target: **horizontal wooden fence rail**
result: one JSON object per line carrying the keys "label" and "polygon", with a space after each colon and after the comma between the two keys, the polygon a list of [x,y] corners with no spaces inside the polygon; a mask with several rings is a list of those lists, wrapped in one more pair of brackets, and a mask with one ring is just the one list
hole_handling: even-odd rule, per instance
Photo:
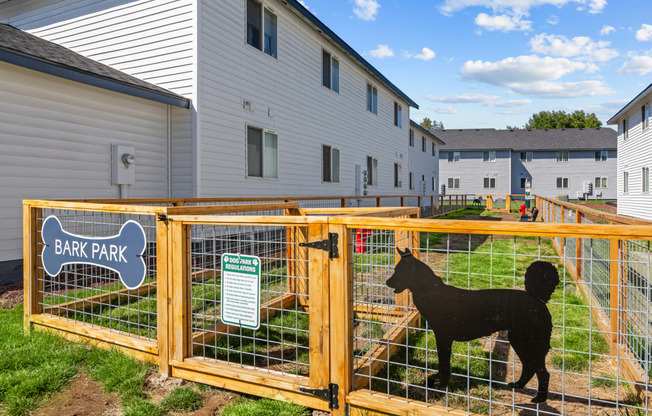
{"label": "horizontal wooden fence rail", "polygon": [[[446,210],[472,205],[465,195],[423,196],[423,202],[392,196],[398,205],[360,207],[347,205],[303,206],[297,198],[271,200],[232,200],[233,204],[220,204],[214,200],[194,200],[149,200],[121,205],[117,202],[24,201],[25,327],[49,331],[156,362],[163,373],[248,394],[291,401],[338,416],[348,414],[435,414],[439,415],[514,414],[542,409],[551,414],[647,413],[652,330],[647,317],[651,311],[649,278],[652,223],[606,221],[576,207],[537,197],[536,203],[545,222],[473,221],[435,219],[446,203]],[[546,407],[529,404],[537,382],[515,391],[507,385],[521,369],[503,333],[453,345],[451,382],[446,389],[429,383],[440,362],[431,324],[422,317],[409,290],[397,293],[386,284],[402,258],[396,249],[407,250],[450,285],[466,289],[522,289],[525,270],[533,260],[554,263],[562,280],[548,304],[553,318],[552,348],[546,361],[552,383]],[[42,223],[49,214],[59,217],[64,231],[90,238],[105,238],[116,234],[126,221],[140,222],[148,241],[143,257],[148,272],[141,286],[127,290],[115,272],[92,265],[67,264],[56,277],[46,274],[42,262]],[[228,258],[248,261],[260,275],[256,292],[246,292],[243,281],[231,287]],[[259,327],[225,317],[223,307],[253,311]],[[622,393],[632,384],[641,402]]]}

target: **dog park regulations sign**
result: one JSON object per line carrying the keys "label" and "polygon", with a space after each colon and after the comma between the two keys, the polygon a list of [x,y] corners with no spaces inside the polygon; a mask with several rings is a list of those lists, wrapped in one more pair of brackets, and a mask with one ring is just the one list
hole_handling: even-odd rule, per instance
{"label": "dog park regulations sign", "polygon": [[122,225],[118,235],[107,237],[89,237],[77,235],[64,231],[60,222],[56,216],[51,215],[44,220],[41,233],[44,246],[42,253],[42,260],[43,266],[48,275],[54,277],[60,273],[63,266],[69,264],[87,264],[109,269],[118,273],[121,282],[129,289],[136,289],[143,283],[146,272],[146,267],[143,256],[146,246],[146,235],[141,225],[133,220],[128,221]]}
{"label": "dog park regulations sign", "polygon": [[221,256],[221,274],[222,278],[221,301],[221,318],[222,322],[232,325],[255,329],[260,328],[260,300],[261,262],[259,257],[253,256],[226,253]]}

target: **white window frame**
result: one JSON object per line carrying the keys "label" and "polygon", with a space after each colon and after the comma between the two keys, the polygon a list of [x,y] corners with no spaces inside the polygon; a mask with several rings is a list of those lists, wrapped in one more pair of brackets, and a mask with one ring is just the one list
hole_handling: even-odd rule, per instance
{"label": "white window frame", "polygon": [[451,163],[456,163],[460,162],[460,152],[456,151],[452,152],[450,150],[448,153],[448,162]]}
{"label": "white window frame", "polygon": [[368,182],[368,186],[378,186],[378,160],[371,156],[367,156],[367,164]]}
{"label": "white window frame", "polygon": [[648,167],[642,167],[641,171],[642,173],[642,192],[645,193],[649,193],[650,175],[650,168]]}
{"label": "white window frame", "polygon": [[649,128],[650,108],[650,103],[645,103],[641,108],[642,130],[644,131]]}
{"label": "white window frame", "polygon": [[378,113],[378,92],[377,87],[373,84],[367,81],[366,98],[366,107],[367,111],[377,115]]}
{"label": "white window frame", "polygon": [[427,150],[427,141],[425,136],[422,136],[422,152],[426,152]]}
{"label": "white window frame", "polygon": [[623,132],[623,140],[627,140],[629,135],[628,133],[629,129],[629,123],[627,118],[623,119],[623,126],[622,124]]}
{"label": "white window frame", "polygon": [[435,179],[437,179],[433,176],[431,179],[432,189],[433,192],[436,191],[436,183]]}
{"label": "white window frame", "polygon": [[414,130],[410,129],[409,144],[412,147],[414,147],[415,143],[415,137]]}
{"label": "white window frame", "polygon": [[629,172],[625,171],[624,173],[623,171],[623,193],[626,194],[629,192]]}
{"label": "white window frame", "polygon": [[495,189],[496,187],[496,177],[484,177],[483,180],[483,189]]}
{"label": "white window frame", "polygon": [[436,146],[434,142],[431,142],[431,150],[432,156],[436,156]]}
{"label": "white window frame", "polygon": [[[556,177],[556,188],[559,189],[569,189],[569,178],[567,177]],[[560,184],[560,179],[561,181],[561,187]]]}
{"label": "white window frame", "polygon": [[460,187],[460,178],[448,178],[447,185],[448,185],[448,189],[459,189]]}
{"label": "white window frame", "polygon": [[557,151],[556,154],[556,161],[561,163],[568,162],[569,160],[569,151]]}
{"label": "white window frame", "polygon": [[[245,7],[245,43],[271,57],[278,60],[278,17],[274,10],[266,6],[264,2],[257,0],[247,0]],[[250,2],[256,3],[260,9],[260,19],[258,23],[259,27],[259,38],[258,40],[260,47],[250,43],[248,31],[249,18],[248,17],[248,9]],[[266,13],[272,14],[276,21],[273,49],[268,51],[265,44],[266,24]]]}
{"label": "white window frame", "polygon": [[[278,180],[279,174],[279,165],[278,161],[279,149],[279,144],[278,133],[272,130],[266,129],[256,125],[250,124],[246,126],[245,133],[245,138],[246,174],[246,178],[256,178],[263,179]],[[261,174],[260,176],[256,175],[250,175],[249,170],[249,129],[253,129],[261,131]],[[267,157],[265,151],[266,147],[265,145],[268,135],[273,135],[276,139],[276,151],[274,156],[276,165],[276,176],[268,176],[265,171],[266,165],[269,161],[265,162]]]}
{"label": "white window frame", "polygon": [[[322,86],[334,92],[339,94],[340,78],[340,63],[339,59],[326,49],[322,49]],[[325,76],[326,76],[325,72],[327,70],[329,71],[328,76],[328,85],[325,84],[326,79]]]}
{"label": "white window frame", "polygon": [[402,128],[402,107],[398,102],[394,102],[394,125],[400,128]]}
{"label": "white window frame", "polygon": [[398,163],[394,163],[394,187],[397,188],[402,188],[402,166]]}
{"label": "white window frame", "polygon": [[595,161],[598,162],[606,162],[608,159],[608,151],[604,150],[600,151],[596,151],[595,154]]}
{"label": "white window frame", "polygon": [[483,153],[483,162],[488,162],[492,163],[496,161],[496,151],[486,151],[484,152]]}
{"label": "white window frame", "polygon": [[409,172],[409,188],[410,190],[414,190],[414,174],[413,172]]}
{"label": "white window frame", "polygon": [[[341,153],[339,148],[326,144],[322,144],[322,183],[340,183],[340,161]],[[330,175],[329,179],[325,178],[324,169],[325,165],[324,156],[324,151],[327,146],[330,152]],[[338,156],[334,157],[335,153]]]}
{"label": "white window frame", "polygon": [[608,178],[606,177],[595,177],[594,180],[594,187],[597,189],[604,189],[608,188]]}

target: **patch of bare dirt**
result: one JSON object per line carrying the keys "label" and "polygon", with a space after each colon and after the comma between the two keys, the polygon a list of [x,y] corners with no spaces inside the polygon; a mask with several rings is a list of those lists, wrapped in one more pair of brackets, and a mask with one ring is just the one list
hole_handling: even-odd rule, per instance
{"label": "patch of bare dirt", "polygon": [[10,309],[23,302],[23,282],[16,282],[5,285],[0,286],[0,309]]}
{"label": "patch of bare dirt", "polygon": [[40,416],[65,415],[72,416],[117,416],[121,415],[120,401],[117,395],[105,392],[99,383],[93,380],[81,371],[72,381],[68,387],[63,391],[54,395],[39,408],[32,416]]}
{"label": "patch of bare dirt", "polygon": [[580,203],[579,205],[594,209],[602,210],[615,214],[617,214],[617,207],[611,205],[605,204],[598,204],[584,203]]}

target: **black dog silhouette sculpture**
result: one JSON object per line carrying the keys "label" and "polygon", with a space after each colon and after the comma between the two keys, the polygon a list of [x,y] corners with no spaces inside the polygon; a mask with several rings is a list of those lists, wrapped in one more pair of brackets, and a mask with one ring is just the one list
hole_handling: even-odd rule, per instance
{"label": "black dog silhouette sculpture", "polygon": [[508,340],[522,363],[522,372],[518,381],[507,384],[511,388],[524,388],[536,373],[538,382],[538,392],[531,402],[540,403],[547,400],[549,377],[545,364],[545,359],[550,347],[552,320],[546,304],[559,281],[559,276],[555,267],[549,262],[535,261],[527,269],[525,276],[525,290],[502,289],[466,290],[447,285],[425,264],[413,256],[407,248],[403,253],[397,248],[401,258],[392,276],[385,283],[398,294],[410,288],[415,306],[431,327],[435,335],[439,359],[439,372],[435,375],[440,388],[446,388],[450,378],[450,364],[452,341],[465,342],[503,330],[508,330]]}

